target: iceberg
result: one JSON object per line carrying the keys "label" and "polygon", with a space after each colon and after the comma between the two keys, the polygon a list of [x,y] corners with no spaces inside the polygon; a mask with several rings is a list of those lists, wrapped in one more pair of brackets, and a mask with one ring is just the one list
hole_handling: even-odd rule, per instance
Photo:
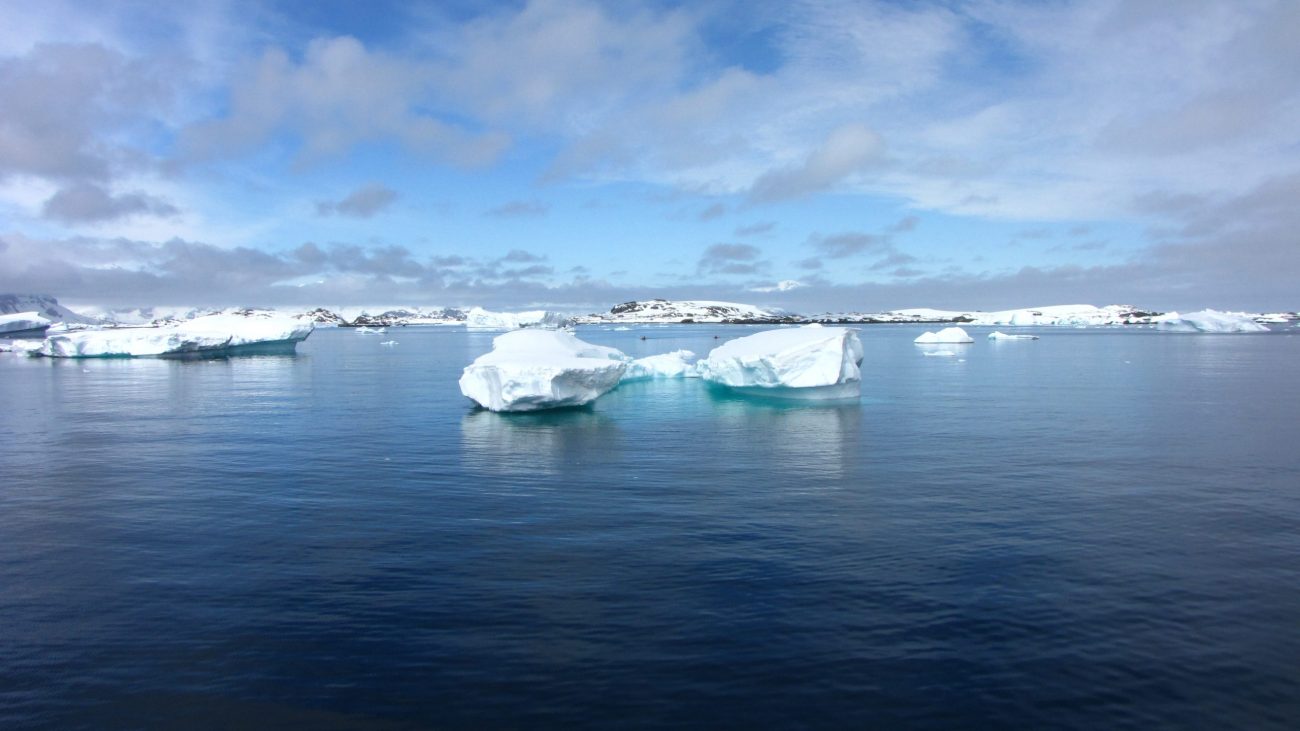
{"label": "iceberg", "polygon": [[622,379],[623,381],[663,378],[680,378],[699,377],[693,362],[696,354],[688,350],[678,350],[667,353],[631,360]]}
{"label": "iceberg", "polygon": [[991,340],[1035,340],[1039,339],[1038,336],[1033,335],[1015,334],[1007,334],[996,331],[986,336]]}
{"label": "iceberg", "polygon": [[294,318],[267,314],[251,315],[215,314],[155,327],[84,330],[46,337],[39,351],[40,356],[72,358],[205,355],[226,355],[263,347],[287,347],[291,349],[310,335],[314,328],[313,323]]}
{"label": "iceberg", "polygon": [[0,352],[8,352],[17,353],[34,354],[39,351],[43,341],[39,340],[14,340],[7,342],[0,342]]}
{"label": "iceberg", "polygon": [[466,313],[465,326],[470,329],[505,330],[513,330],[530,327],[557,328],[565,326],[570,322],[569,318],[557,313],[541,310],[512,313],[506,312],[492,312],[476,307]]}
{"label": "iceberg", "polygon": [[34,311],[0,315],[0,337],[12,337],[20,334],[36,334],[45,330],[52,324],[51,320]]}
{"label": "iceberg", "polygon": [[695,366],[701,377],[710,383],[728,387],[748,394],[808,399],[834,399],[856,397],[860,392],[862,345],[854,330],[840,327],[824,327],[814,324],[800,327],[765,331],[730,341],[716,348]]}
{"label": "iceberg", "polygon": [[494,337],[492,351],[480,356],[465,368],[459,382],[463,394],[484,408],[499,412],[532,411],[588,404],[617,385],[627,369],[627,356],[617,349],[587,343],[564,331],[523,328]]}
{"label": "iceberg", "polygon": [[940,330],[936,333],[927,331],[915,339],[913,343],[922,344],[966,344],[973,343],[974,339],[969,336],[962,328],[956,327],[951,327]]}
{"label": "iceberg", "polygon": [[1174,311],[1156,319],[1157,329],[1163,331],[1189,333],[1236,333],[1269,332],[1267,327],[1254,321],[1252,317],[1244,314],[1220,312],[1210,309],[1181,315]]}

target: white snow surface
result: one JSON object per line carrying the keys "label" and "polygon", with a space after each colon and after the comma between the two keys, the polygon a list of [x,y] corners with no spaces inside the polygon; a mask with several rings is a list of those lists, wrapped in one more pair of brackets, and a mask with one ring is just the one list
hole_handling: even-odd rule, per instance
{"label": "white snow surface", "polygon": [[708,382],[756,393],[781,391],[779,395],[809,398],[837,398],[854,396],[860,391],[860,365],[863,358],[863,347],[855,331],[848,328],[808,325],[800,327],[769,330],[732,340],[714,349],[707,358],[695,364],[700,376]]}
{"label": "white snow surface", "polygon": [[670,324],[690,320],[697,323],[718,323],[727,320],[765,320],[778,318],[783,315],[753,305],[729,302],[704,300],[674,300],[655,299],[627,302],[614,306],[609,312],[594,314],[576,318],[578,324],[623,323],[655,323]]}
{"label": "white snow surface", "polygon": [[10,352],[18,354],[24,353],[29,354],[38,352],[43,342],[42,340],[30,340],[20,339],[6,342],[0,340],[0,352]]}
{"label": "white snow surface", "polygon": [[1229,313],[1208,309],[1183,315],[1173,311],[1156,319],[1157,329],[1162,331],[1192,333],[1236,333],[1269,332],[1267,327],[1254,321],[1253,316],[1242,313]]}
{"label": "white snow surface", "polygon": [[569,323],[569,318],[560,314],[543,310],[516,312],[494,312],[475,307],[467,312],[465,326],[470,329],[505,330],[513,330],[530,327],[561,327]]}
{"label": "white snow surface", "polygon": [[991,340],[1035,340],[1039,339],[1038,336],[1022,334],[1008,334],[996,331],[986,336]]}
{"label": "white snow surface", "polygon": [[922,344],[966,344],[973,343],[974,339],[969,336],[961,327],[948,327],[937,332],[926,332],[916,338],[913,343]]}
{"label": "white snow surface", "polygon": [[156,327],[94,329],[55,335],[46,338],[39,352],[47,357],[114,357],[217,353],[236,347],[275,343],[295,343],[308,337],[313,329],[312,323],[268,313],[245,315],[225,314],[209,315]]}
{"label": "white snow surface", "polygon": [[52,321],[35,311],[30,311],[0,315],[0,336],[9,333],[45,328],[51,325]]}
{"label": "white snow surface", "polygon": [[528,411],[585,405],[617,386],[628,366],[628,357],[617,349],[586,343],[566,331],[539,329],[520,329],[494,337],[492,350],[476,359],[465,369],[458,383],[463,394],[483,407],[493,411]]}
{"label": "white snow surface", "polygon": [[622,380],[627,381],[632,380],[666,378],[680,378],[699,377],[694,363],[695,354],[688,350],[678,350],[670,352],[636,359],[630,362]]}
{"label": "white snow surface", "polygon": [[1104,307],[1082,304],[1070,305],[1057,305],[990,312],[966,311],[952,311],[923,308],[895,310],[884,314],[893,316],[903,321],[950,321],[960,318],[969,318],[971,325],[992,326],[1095,326],[1123,324],[1127,322],[1145,322],[1146,318],[1134,314],[1137,308],[1127,305],[1112,305]]}

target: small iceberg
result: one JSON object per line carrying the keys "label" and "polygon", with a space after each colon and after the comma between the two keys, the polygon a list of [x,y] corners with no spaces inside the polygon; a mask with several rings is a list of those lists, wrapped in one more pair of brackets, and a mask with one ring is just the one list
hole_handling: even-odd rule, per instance
{"label": "small iceberg", "polygon": [[14,340],[9,342],[0,342],[0,352],[10,352],[18,354],[36,354],[41,348],[43,341],[39,340]]}
{"label": "small iceberg", "polygon": [[51,320],[34,311],[0,315],[0,337],[11,338],[9,337],[39,336],[53,324]]}
{"label": "small iceberg", "polygon": [[950,327],[941,330],[936,333],[927,331],[915,339],[913,343],[922,344],[967,344],[974,343],[974,339],[967,334],[961,327]]}
{"label": "small iceberg", "polygon": [[987,337],[991,340],[1036,340],[1040,338],[1036,335],[1018,334],[1007,334],[996,331],[991,333]]}
{"label": "small iceberg", "polygon": [[687,378],[699,376],[694,364],[695,354],[688,350],[678,350],[667,353],[636,359],[630,362],[621,380],[625,381],[664,378]]}
{"label": "small iceberg", "polygon": [[273,315],[255,315],[215,314],[155,327],[95,329],[53,335],[45,339],[38,353],[43,356],[64,358],[223,355],[261,351],[268,348],[279,352],[281,348],[291,351],[314,330],[313,323],[290,317]]}
{"label": "small iceberg", "polygon": [[1210,309],[1181,315],[1176,312],[1169,313],[1156,319],[1158,330],[1169,332],[1192,333],[1238,333],[1271,332],[1266,326],[1255,322],[1253,318],[1244,314],[1220,312]]}
{"label": "small iceberg", "polygon": [[864,355],[862,345],[855,331],[847,328],[809,325],[803,327],[768,330],[727,342],[712,351],[707,358],[695,364],[700,376],[709,383],[728,387],[747,394],[806,399],[831,399],[856,398],[860,393],[860,366]]}
{"label": "small iceberg", "polygon": [[628,367],[628,357],[617,349],[586,343],[568,332],[556,330],[524,329],[505,333],[494,338],[492,351],[480,356],[465,369],[458,383],[463,394],[484,408],[499,412],[531,411],[585,405],[617,386]]}
{"label": "small iceberg", "polygon": [[373,328],[365,326],[360,326],[355,328],[354,332],[361,334],[381,334],[386,333],[386,327],[381,327]]}
{"label": "small iceberg", "polygon": [[390,347],[397,345],[399,343],[396,341],[391,340],[385,341],[380,343],[381,346],[385,346]]}

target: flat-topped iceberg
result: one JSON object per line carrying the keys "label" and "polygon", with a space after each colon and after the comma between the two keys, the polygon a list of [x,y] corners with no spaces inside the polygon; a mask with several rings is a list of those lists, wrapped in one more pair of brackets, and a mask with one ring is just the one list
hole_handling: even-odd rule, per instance
{"label": "flat-topped iceberg", "polygon": [[1207,309],[1196,313],[1180,314],[1176,312],[1169,313],[1156,319],[1157,329],[1163,331],[1193,333],[1236,333],[1269,332],[1267,327],[1254,321],[1250,315],[1223,312]]}
{"label": "flat-topped iceberg", "polygon": [[712,351],[707,358],[695,364],[700,376],[710,383],[726,386],[750,394],[809,399],[832,399],[856,397],[860,392],[862,345],[855,331],[847,328],[808,325],[801,327],[765,331],[727,342]]}
{"label": "flat-topped iceberg", "polygon": [[543,310],[516,312],[494,312],[475,307],[466,313],[465,326],[470,329],[509,330],[532,327],[553,328],[563,327],[570,322],[570,318],[557,313]]}
{"label": "flat-topped iceberg", "polygon": [[961,327],[948,327],[937,332],[926,332],[916,338],[913,343],[922,344],[966,344],[973,343],[974,339],[967,334]]}
{"label": "flat-topped iceberg", "polygon": [[991,340],[1035,340],[1039,339],[1037,335],[1017,334],[1007,334],[996,331],[986,336]]}
{"label": "flat-topped iceberg", "polygon": [[21,333],[33,333],[43,331],[52,324],[51,320],[34,311],[0,315],[0,337],[17,336]]}
{"label": "flat-topped iceberg", "polygon": [[622,378],[623,381],[663,378],[680,378],[699,377],[694,362],[695,354],[688,350],[678,350],[667,353],[635,359],[629,363],[626,371]]}
{"label": "flat-topped iceberg", "polygon": [[310,321],[266,313],[248,315],[226,314],[209,315],[156,327],[124,328],[85,330],[49,336],[42,345],[38,354],[50,357],[127,357],[152,356],[221,355],[275,346],[283,346],[291,349],[310,335],[314,328]]}
{"label": "flat-topped iceberg", "polygon": [[493,411],[531,411],[588,404],[616,386],[626,371],[628,357],[617,349],[586,343],[568,332],[553,330],[526,329],[508,332],[494,338],[492,351],[480,356],[465,368],[459,382],[462,393],[483,407]]}

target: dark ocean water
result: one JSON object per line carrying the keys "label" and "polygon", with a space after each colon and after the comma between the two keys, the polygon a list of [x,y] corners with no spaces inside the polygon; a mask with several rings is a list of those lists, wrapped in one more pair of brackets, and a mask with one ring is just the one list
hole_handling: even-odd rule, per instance
{"label": "dark ocean water", "polygon": [[[489,346],[491,335],[412,327],[377,336],[320,329],[294,355],[183,362],[160,360],[56,361],[0,358],[0,728],[850,728],[1297,729],[1300,720],[1300,338],[1293,335],[1187,336],[1140,330],[1040,330],[1039,342],[976,342],[953,357],[926,357],[911,342],[921,327],[865,327],[864,395],[856,405],[794,406],[724,396],[690,380],[625,385],[586,410],[507,416],[473,410],[455,385],[461,368]],[[746,328],[682,326],[578,333],[639,356],[685,347],[702,354]]]}

